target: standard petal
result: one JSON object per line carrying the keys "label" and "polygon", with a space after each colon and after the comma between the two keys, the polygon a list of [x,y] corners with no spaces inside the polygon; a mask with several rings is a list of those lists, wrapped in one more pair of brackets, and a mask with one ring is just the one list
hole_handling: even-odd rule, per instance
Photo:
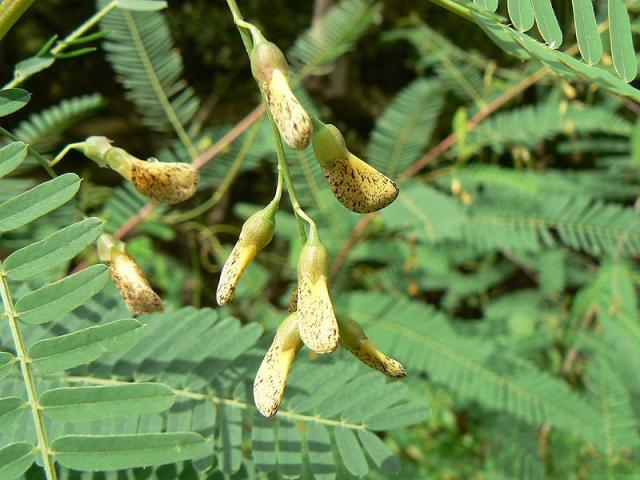
{"label": "standard petal", "polygon": [[319,354],[324,354],[334,352],[338,345],[338,326],[326,282],[326,277],[322,276],[314,282],[307,276],[300,276],[298,283],[297,307],[299,331],[303,342],[313,351]]}
{"label": "standard petal", "polygon": [[136,159],[131,163],[131,181],[138,191],[147,196],[156,200],[172,203],[179,203],[188,199],[195,193],[199,180],[199,171],[191,164],[175,162],[170,163],[147,161]]}
{"label": "standard petal", "polygon": [[114,282],[122,295],[129,310],[137,314],[155,312],[164,310],[163,304],[161,298],[154,292],[137,263],[132,257],[125,253],[115,252],[111,260],[111,274]]}
{"label": "standard petal", "polygon": [[227,304],[232,300],[241,276],[255,256],[257,252],[256,248],[251,245],[247,245],[245,241],[239,240],[234,247],[231,253],[224,264],[221,274],[216,294],[216,298],[218,305],[222,306]]}

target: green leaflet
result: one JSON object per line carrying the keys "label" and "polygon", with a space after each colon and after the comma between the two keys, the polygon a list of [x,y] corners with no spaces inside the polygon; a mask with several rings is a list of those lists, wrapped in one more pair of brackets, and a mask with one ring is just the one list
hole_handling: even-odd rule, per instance
{"label": "green leaflet", "polygon": [[562,44],[563,38],[562,33],[551,4],[550,0],[531,0],[535,16],[538,29],[545,41],[553,48],[558,48]]}
{"label": "green leaflet", "polygon": [[13,366],[18,360],[11,354],[6,352],[0,352],[0,380],[4,379],[10,372]]}
{"label": "green leaflet", "polygon": [[40,184],[35,187],[0,204],[0,232],[13,230],[34,220],[44,215],[69,201],[76,193],[80,186],[80,179],[76,174],[68,173],[49,181]]}
{"label": "green leaflet", "polygon": [[24,412],[28,405],[26,401],[20,397],[5,397],[0,399],[0,430],[7,428],[17,420]]}
{"label": "green leaflet", "polygon": [[534,24],[534,11],[530,0],[508,0],[508,9],[509,15],[514,25],[518,31],[525,32],[531,29]]}
{"label": "green leaflet", "polygon": [[118,7],[121,8],[134,11],[148,11],[146,12],[162,10],[167,7],[167,1],[149,0],[115,0]]}
{"label": "green leaflet", "polygon": [[40,241],[23,248],[11,254],[4,262],[4,269],[8,277],[14,280],[23,280],[36,275],[55,266],[72,259],[88,246],[97,240],[103,230],[103,221],[98,218],[92,217],[71,225],[59,231]]}
{"label": "green leaflet", "polygon": [[18,88],[14,88],[0,91],[0,117],[6,116],[19,110],[25,106],[29,101],[31,97],[31,94],[25,90]]}
{"label": "green leaflet", "polygon": [[35,366],[42,372],[49,372],[58,371],[84,364],[96,359],[104,353],[128,349],[137,343],[142,337],[142,324],[133,319],[123,319],[101,325],[89,327],[75,332],[48,339],[41,340],[33,344],[29,350],[29,354]]}
{"label": "green leaflet", "polygon": [[139,383],[133,384],[64,388],[49,390],[41,395],[41,406],[46,414],[54,420],[68,422],[82,422],[98,420],[112,417],[158,413],[170,408],[174,401],[175,395],[171,389],[165,385],[156,383]]}
{"label": "green leaflet", "polygon": [[172,433],[140,434],[102,436],[70,435],[58,438],[52,444],[54,458],[61,464],[72,469],[88,471],[115,470],[156,465],[160,465],[182,461],[205,455],[208,450],[212,448],[211,443],[198,434],[187,432]]}
{"label": "green leaflet", "polygon": [[361,447],[353,431],[340,427],[336,427],[334,431],[335,435],[337,449],[347,469],[352,475],[360,477],[366,475],[368,471],[368,465]]}
{"label": "green leaflet", "polygon": [[20,320],[26,323],[35,324],[43,323],[59,317],[73,310],[83,304],[104,287],[109,277],[109,271],[105,265],[99,264],[87,268],[50,285],[45,286],[29,293],[17,301],[16,306]]}
{"label": "green leaflet", "polygon": [[598,31],[592,0],[572,0],[576,33],[577,38],[580,51],[585,62],[590,65],[596,64],[600,61],[602,54],[602,45]]}
{"label": "green leaflet", "polygon": [[26,145],[22,142],[13,142],[1,148],[0,149],[0,178],[3,177],[17,168],[26,158],[28,150]]}
{"label": "green leaflet", "polygon": [[11,480],[20,477],[31,465],[35,459],[36,449],[32,444],[25,442],[16,442],[0,449],[0,477],[4,480]]}
{"label": "green leaflet", "polygon": [[621,79],[628,83],[635,79],[637,72],[637,59],[635,54],[629,16],[623,1],[621,0],[608,0],[609,27],[611,44],[611,52],[615,69]]}

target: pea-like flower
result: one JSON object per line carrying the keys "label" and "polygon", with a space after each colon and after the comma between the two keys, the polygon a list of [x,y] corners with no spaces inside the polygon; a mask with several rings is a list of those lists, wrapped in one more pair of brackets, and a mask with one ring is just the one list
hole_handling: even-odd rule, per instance
{"label": "pea-like flower", "polygon": [[370,213],[384,208],[390,204],[397,198],[399,191],[398,186],[390,179],[348,151],[343,136],[337,128],[331,124],[326,125],[314,118],[314,133],[312,137],[312,144],[316,158],[320,164],[325,177],[336,198],[347,208],[358,213]]}
{"label": "pea-like flower", "polygon": [[83,143],[77,144],[76,148],[80,150],[87,156],[102,166],[108,166],[119,173],[134,185],[139,192],[148,197],[160,201],[165,201],[173,204],[188,200],[195,192],[199,182],[199,171],[191,164],[179,162],[160,162],[156,160],[142,160],[137,158],[120,148],[111,146],[111,140],[101,136],[94,136],[86,139]]}
{"label": "pea-like flower", "polygon": [[328,289],[328,251],[320,241],[316,229],[312,227],[307,241],[301,250],[298,261],[298,279],[297,300],[298,324],[301,338],[305,345],[315,352],[321,354],[333,352],[337,348],[339,332],[336,318]]}
{"label": "pea-like flower", "polygon": [[249,217],[243,225],[239,238],[223,267],[216,294],[217,303],[221,306],[230,302],[234,296],[237,285],[243,273],[257,254],[271,241],[275,228],[275,212],[277,204],[273,203]]}
{"label": "pea-like flower", "polygon": [[275,415],[279,408],[283,397],[287,378],[292,363],[303,344],[298,331],[297,313],[293,312],[285,319],[279,327],[273,341],[262,362],[256,375],[253,388],[254,400],[257,408],[262,415],[269,417]]}
{"label": "pea-like flower", "polygon": [[362,327],[354,320],[346,318],[338,318],[340,336],[339,337],[340,344],[361,361],[367,365],[391,377],[397,378],[406,376],[405,368],[399,362],[379,351],[368,338]]}
{"label": "pea-like flower", "polygon": [[250,56],[252,72],[265,99],[269,110],[281,135],[290,147],[297,150],[303,150],[308,146],[312,130],[311,119],[293,92],[289,83],[288,74],[288,67],[282,51],[274,44],[265,40],[259,33],[253,32],[255,44]]}
{"label": "pea-like flower", "polygon": [[152,288],[134,258],[127,254],[124,243],[114,239],[109,235],[103,234],[98,241],[98,251],[100,259],[109,263],[112,279],[120,292],[129,310],[137,314],[164,311],[162,300]]}

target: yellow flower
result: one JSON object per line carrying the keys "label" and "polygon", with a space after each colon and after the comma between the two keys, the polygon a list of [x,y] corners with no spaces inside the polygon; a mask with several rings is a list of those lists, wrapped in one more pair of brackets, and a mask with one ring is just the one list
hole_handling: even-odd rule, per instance
{"label": "yellow flower", "polygon": [[111,141],[105,137],[93,136],[77,146],[84,154],[102,166],[107,166],[119,173],[133,184],[138,191],[150,198],[171,203],[179,203],[188,199],[195,193],[199,182],[199,172],[192,164],[178,162],[160,162],[152,160],[145,161],[137,158],[120,148],[111,146]]}
{"label": "yellow flower", "polygon": [[293,149],[302,150],[308,146],[312,130],[311,119],[291,89],[288,78],[288,67],[284,56],[279,48],[274,44],[265,40],[264,38],[256,37],[256,42],[250,57],[252,72],[263,94],[270,112],[280,133],[288,145]]}
{"label": "yellow flower", "polygon": [[338,320],[340,335],[340,344],[365,364],[391,377],[397,378],[407,376],[403,365],[379,351],[368,338],[361,326],[355,320],[340,318]]}
{"label": "yellow flower", "polygon": [[267,417],[275,415],[279,408],[283,397],[287,377],[294,359],[303,344],[298,332],[297,315],[295,311],[287,317],[278,328],[274,339],[261,364],[255,378],[253,389],[255,405],[261,414]]}
{"label": "yellow flower", "polygon": [[122,295],[129,310],[136,314],[156,312],[165,310],[161,298],[154,292],[138,264],[125,250],[124,243],[115,241],[111,236],[104,234],[98,241],[98,251],[101,259],[109,263],[112,279]]}
{"label": "yellow flower", "polygon": [[397,198],[399,190],[396,184],[387,177],[348,151],[341,133],[334,125],[323,125],[320,121],[314,120],[315,132],[311,140],[316,158],[320,164],[329,185],[337,199],[347,208],[358,213],[370,213],[384,208],[390,204]]}
{"label": "yellow flower", "polygon": [[223,267],[216,294],[217,303],[221,306],[229,303],[232,299],[241,276],[254,258],[272,239],[275,228],[275,204],[271,204],[265,208],[255,213],[244,223],[238,240]]}
{"label": "yellow flower", "polygon": [[300,253],[298,263],[298,281],[297,300],[298,322],[300,335],[305,345],[315,352],[321,354],[333,352],[338,347],[338,327],[332,303],[329,295],[327,282],[328,272],[328,254],[326,249],[318,239],[316,231],[312,227],[309,238]]}

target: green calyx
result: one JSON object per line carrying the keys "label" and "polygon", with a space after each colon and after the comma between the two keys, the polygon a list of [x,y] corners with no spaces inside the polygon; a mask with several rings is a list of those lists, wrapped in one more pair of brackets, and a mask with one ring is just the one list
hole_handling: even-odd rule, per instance
{"label": "green calyx", "polygon": [[341,344],[347,348],[354,349],[358,349],[363,340],[368,338],[360,324],[349,318],[341,317],[337,317],[337,320],[339,328],[339,339]]}
{"label": "green calyx", "polygon": [[254,77],[258,82],[269,82],[272,76],[273,70],[277,69],[283,72],[285,76],[288,74],[288,68],[286,60],[283,53],[274,43],[267,41],[260,33],[258,38],[254,34],[254,46],[250,56],[250,60],[251,70]]}
{"label": "green calyx", "polygon": [[272,240],[276,225],[275,216],[276,209],[271,203],[268,206],[250,216],[243,225],[240,237],[242,241],[255,247],[257,251],[262,250]]}
{"label": "green calyx", "polygon": [[340,131],[333,124],[325,124],[314,117],[312,121],[314,129],[314,133],[311,139],[312,145],[316,159],[323,168],[331,168],[336,160],[346,160],[349,154],[343,137]]}

